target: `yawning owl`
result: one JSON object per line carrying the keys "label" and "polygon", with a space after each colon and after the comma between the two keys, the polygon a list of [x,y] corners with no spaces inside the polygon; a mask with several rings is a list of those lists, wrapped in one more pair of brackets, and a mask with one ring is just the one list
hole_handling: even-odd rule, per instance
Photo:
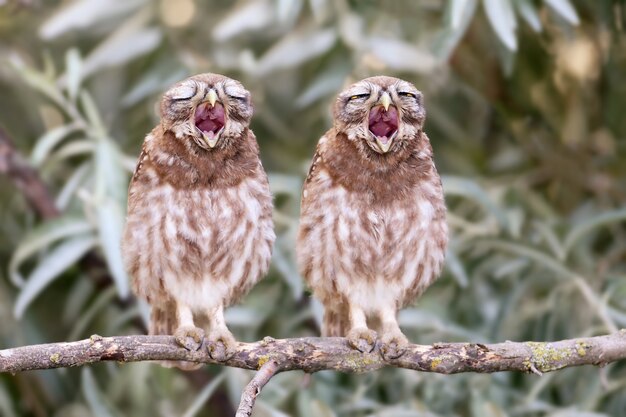
{"label": "yawning owl", "polygon": [[[211,355],[217,360],[225,360],[234,352],[235,340],[224,322],[224,308],[241,298],[268,271],[275,234],[273,230],[271,197],[266,174],[260,162],[258,145],[249,124],[253,112],[250,94],[238,81],[216,74],[200,74],[178,83],[164,94],[161,104],[161,121],[145,139],[139,161],[129,189],[127,221],[123,238],[123,254],[134,292],[152,306],[150,334],[174,334],[178,342],[189,349],[199,349],[205,332],[195,324],[200,322],[208,325],[207,338]],[[189,363],[177,363],[181,368],[192,369],[197,365]]]}
{"label": "yawning owl", "polygon": [[371,351],[377,338],[374,328],[380,332],[381,352],[385,358],[393,358],[402,354],[408,342],[398,326],[396,315],[399,309],[415,300],[435,279],[442,269],[447,241],[446,209],[440,178],[434,165],[431,145],[423,129],[425,114],[422,94],[409,82],[385,76],[377,76],[357,82],[338,95],[334,108],[334,125],[320,140],[303,190],[297,250],[300,270],[316,296],[325,306],[322,332],[324,336],[347,336],[351,345],[362,351]]}

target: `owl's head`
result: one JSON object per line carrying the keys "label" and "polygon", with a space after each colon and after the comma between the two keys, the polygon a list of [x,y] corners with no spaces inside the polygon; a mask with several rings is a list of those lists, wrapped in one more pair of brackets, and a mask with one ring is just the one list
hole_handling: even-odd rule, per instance
{"label": "owl's head", "polygon": [[237,81],[219,74],[206,73],[193,76],[178,83],[169,89],[164,95],[161,102],[161,122],[166,130],[171,130],[178,139],[193,141],[197,146],[206,150],[224,148],[230,143],[240,138],[249,125],[253,112],[250,93]]}
{"label": "owl's head", "polygon": [[378,154],[397,153],[411,147],[412,142],[418,141],[425,117],[425,112],[422,93],[412,84],[403,80],[386,76],[377,76],[364,79],[352,85],[339,94],[334,106],[334,119],[337,132],[345,134],[349,140],[353,141],[362,152],[373,151]]}

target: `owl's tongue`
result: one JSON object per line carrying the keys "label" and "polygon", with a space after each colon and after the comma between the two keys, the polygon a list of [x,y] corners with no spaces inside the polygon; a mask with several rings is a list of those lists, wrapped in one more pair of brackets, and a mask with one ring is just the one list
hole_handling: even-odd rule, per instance
{"label": "owl's tongue", "polygon": [[392,106],[389,107],[388,111],[385,111],[383,106],[376,106],[370,110],[369,119],[369,129],[381,142],[385,143],[389,141],[398,128],[398,113],[396,107]]}
{"label": "owl's tongue", "polygon": [[195,124],[197,128],[206,133],[217,133],[225,125],[225,118],[224,107],[219,103],[215,103],[215,107],[211,107],[210,103],[206,102],[201,104],[196,108],[195,115]]}

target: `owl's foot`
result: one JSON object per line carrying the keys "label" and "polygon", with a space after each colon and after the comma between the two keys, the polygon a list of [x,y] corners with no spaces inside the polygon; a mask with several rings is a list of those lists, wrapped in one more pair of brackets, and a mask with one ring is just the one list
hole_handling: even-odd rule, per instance
{"label": "owl's foot", "polygon": [[177,343],[181,346],[190,351],[195,351],[199,350],[201,346],[205,336],[205,332],[200,328],[192,326],[181,326],[175,331],[174,336]]}
{"label": "owl's foot", "polygon": [[223,330],[210,332],[208,339],[208,351],[210,356],[217,361],[222,362],[231,358],[236,352],[236,348],[237,342],[231,332],[226,329]]}
{"label": "owl's foot", "polygon": [[395,359],[401,356],[405,353],[408,346],[409,342],[405,335],[399,330],[388,331],[383,333],[381,337],[381,353],[382,357],[386,360]]}
{"label": "owl's foot", "polygon": [[350,330],[347,335],[348,342],[351,347],[360,351],[364,353],[368,353],[372,351],[375,345],[377,337],[377,333],[374,331],[364,327],[357,327]]}

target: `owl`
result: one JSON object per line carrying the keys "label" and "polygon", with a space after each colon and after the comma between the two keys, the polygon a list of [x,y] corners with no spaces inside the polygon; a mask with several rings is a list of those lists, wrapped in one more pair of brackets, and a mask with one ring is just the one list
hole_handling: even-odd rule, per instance
{"label": "owl", "polygon": [[322,336],[347,336],[350,346],[363,352],[371,352],[379,336],[381,355],[388,360],[403,355],[408,343],[397,322],[397,311],[415,300],[438,276],[443,266],[448,233],[444,199],[440,177],[434,164],[431,145],[423,129],[425,114],[422,94],[409,82],[386,76],[377,76],[357,82],[339,94],[333,108],[334,125],[320,140],[302,192],[301,215],[297,240],[297,254],[299,270],[324,307]]}
{"label": "owl", "polygon": [[[206,334],[209,352],[214,359],[222,361],[233,355],[236,341],[224,321],[224,308],[235,302],[248,292],[268,270],[275,236],[272,218],[272,201],[267,177],[259,158],[259,149],[254,135],[249,126],[253,111],[250,94],[239,82],[221,75],[207,73],[191,77],[175,85],[164,94],[160,105],[161,121],[145,139],[137,166],[129,188],[127,217],[122,244],[125,266],[132,279],[133,292],[151,305],[149,334],[173,334],[179,344],[190,350],[199,350]],[[165,364],[194,370],[199,364],[180,362]]]}

